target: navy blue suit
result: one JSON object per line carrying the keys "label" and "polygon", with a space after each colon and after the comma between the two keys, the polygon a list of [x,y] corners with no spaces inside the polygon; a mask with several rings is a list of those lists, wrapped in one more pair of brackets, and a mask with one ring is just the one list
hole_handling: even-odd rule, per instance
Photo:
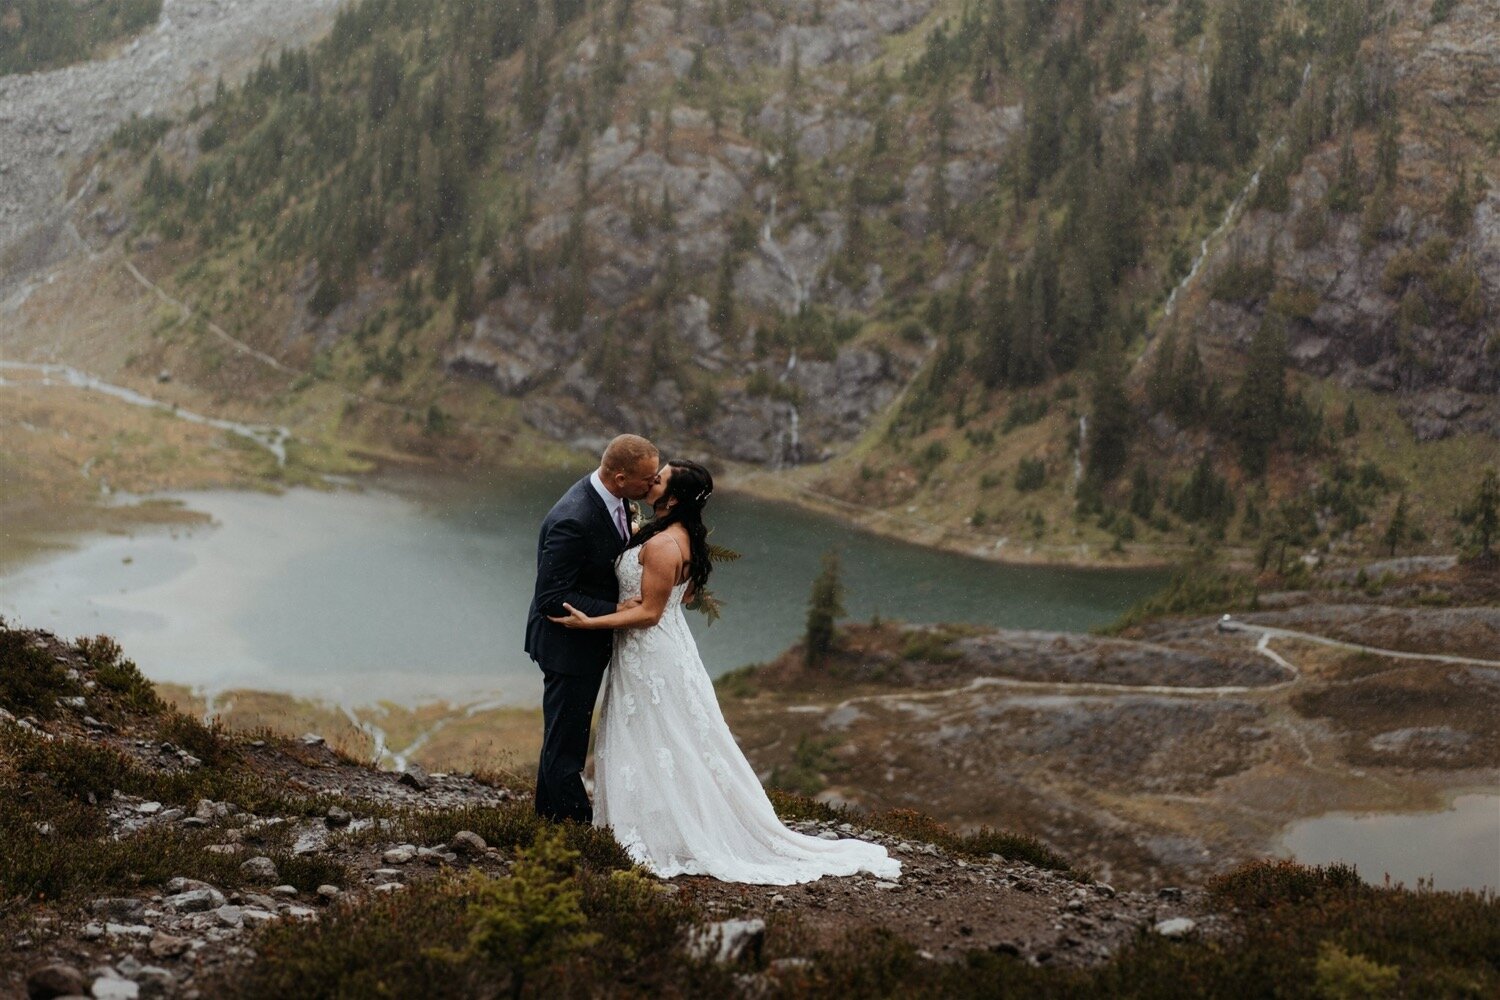
{"label": "navy blue suit", "polygon": [[612,651],[612,631],[569,629],[546,619],[565,614],[564,601],[593,618],[615,612],[618,604],[618,584],[613,564],[626,545],[605,504],[587,476],[565,491],[544,520],[539,534],[535,591],[527,622],[525,649],[544,674],[544,735],[537,776],[536,811],[545,818],[592,822],[592,810],[581,776],[587,753],[594,704]]}

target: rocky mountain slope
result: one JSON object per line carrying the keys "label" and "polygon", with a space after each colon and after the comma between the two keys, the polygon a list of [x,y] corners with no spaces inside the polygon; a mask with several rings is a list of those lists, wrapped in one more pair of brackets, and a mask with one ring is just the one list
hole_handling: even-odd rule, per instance
{"label": "rocky mountain slope", "polygon": [[49,635],[0,626],[0,783],[10,807],[0,817],[0,983],[24,996],[336,996],[373,989],[458,997],[505,989],[517,996],[608,990],[623,995],[859,996],[964,991],[978,995],[1171,995],[1184,980],[1207,992],[1276,987],[1307,995],[1375,978],[1421,994],[1455,979],[1480,993],[1496,983],[1494,898],[1362,888],[1347,870],[1254,864],[1201,889],[1119,890],[1073,870],[1035,840],[987,830],[960,836],[915,812],[850,813],[789,796],[776,800],[788,822],[818,837],[860,836],[886,844],[904,863],[898,882],[852,877],[787,888],[728,885],[693,876],[660,882],[631,868],[607,832],[538,823],[526,793],[474,775],[378,772],[330,751],[320,737],[230,736],[165,709],[119,649],[103,637],[67,645]]}
{"label": "rocky mountain slope", "polygon": [[177,113],[210,94],[218,76],[235,79],[246,65],[283,46],[305,44],[325,29],[338,5],[334,0],[312,0],[290,4],[267,0],[164,0],[158,22],[105,58],[47,71],[0,76],[0,293],[2,299],[42,268],[78,252],[66,227],[74,218],[65,181],[80,159],[93,152],[131,116]]}
{"label": "rocky mountain slope", "polygon": [[[1342,0],[1311,6],[1256,0],[1205,3],[710,2],[517,5],[371,3],[349,7],[326,42],[266,61],[242,86],[192,87],[199,103],[182,114],[146,107],[153,86],[121,80],[136,57],[167,60],[155,79],[193,78],[167,40],[198,29],[226,44],[254,6],[168,3],[163,27],[112,61],[7,81],[23,179],[8,274],[79,248],[73,264],[12,296],[0,320],[0,348],[24,359],[62,358],[180,405],[283,421],[309,443],[483,463],[508,461],[540,440],[590,448],[622,425],[719,459],[778,471],[756,487],[840,511],[878,529],[1003,559],[1164,561],[1205,540],[1262,563],[1270,552],[1371,554],[1406,496],[1401,552],[1444,551],[1477,468],[1500,458],[1490,406],[1496,368],[1488,330],[1495,287],[1491,9],[1487,6]],[[82,154],[62,207],[50,202],[58,144]],[[112,96],[73,117],[69,113],[95,88]],[[255,23],[301,38],[280,13]],[[98,145],[128,109],[143,113]]]}

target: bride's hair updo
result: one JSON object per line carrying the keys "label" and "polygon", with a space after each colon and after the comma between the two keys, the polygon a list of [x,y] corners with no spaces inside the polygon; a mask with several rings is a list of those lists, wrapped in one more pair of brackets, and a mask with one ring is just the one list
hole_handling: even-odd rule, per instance
{"label": "bride's hair updo", "polygon": [[694,593],[701,592],[710,574],[712,566],[707,538],[707,529],[702,518],[703,508],[713,493],[713,479],[708,470],[698,463],[687,460],[671,460],[666,464],[672,471],[661,500],[675,499],[677,504],[644,525],[632,539],[632,545],[641,545],[673,524],[680,524],[686,529],[689,539],[689,578]]}

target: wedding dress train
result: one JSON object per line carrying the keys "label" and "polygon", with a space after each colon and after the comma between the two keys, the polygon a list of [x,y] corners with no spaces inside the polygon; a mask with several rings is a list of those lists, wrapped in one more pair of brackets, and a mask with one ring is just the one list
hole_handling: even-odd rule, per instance
{"label": "wedding dress train", "polygon": [[[674,587],[657,626],[616,631],[595,749],[594,824],[611,829],[633,860],[664,879],[683,874],[712,876],[728,882],[787,885],[811,881],[824,876],[867,872],[885,878],[898,878],[901,864],[881,846],[856,840],[825,840],[793,832],[780,822],[765,792],[727,726],[682,610],[686,582]],[[638,547],[626,551],[616,563],[622,601],[640,595],[642,571]]]}

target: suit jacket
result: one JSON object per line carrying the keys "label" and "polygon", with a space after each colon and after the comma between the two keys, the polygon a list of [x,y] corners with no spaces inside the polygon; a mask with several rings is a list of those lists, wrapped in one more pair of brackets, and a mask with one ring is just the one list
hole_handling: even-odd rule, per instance
{"label": "suit jacket", "polygon": [[566,491],[544,519],[539,533],[536,584],[526,627],[525,650],[542,669],[572,676],[602,675],[612,651],[612,631],[570,629],[546,619],[565,614],[564,602],[593,617],[613,613],[618,605],[618,583],[613,565],[625,546],[605,504],[586,476]]}

